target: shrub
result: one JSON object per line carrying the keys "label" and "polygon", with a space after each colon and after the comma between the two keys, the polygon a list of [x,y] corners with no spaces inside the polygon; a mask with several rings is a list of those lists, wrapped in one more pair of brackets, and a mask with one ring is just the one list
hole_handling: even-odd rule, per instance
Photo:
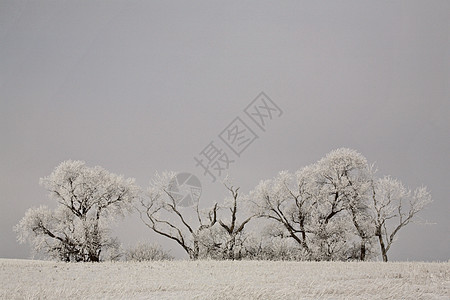
{"label": "shrub", "polygon": [[160,245],[141,242],[140,241],[137,245],[126,250],[125,257],[127,261],[148,261],[169,260],[173,260],[173,256],[168,252],[162,249]]}

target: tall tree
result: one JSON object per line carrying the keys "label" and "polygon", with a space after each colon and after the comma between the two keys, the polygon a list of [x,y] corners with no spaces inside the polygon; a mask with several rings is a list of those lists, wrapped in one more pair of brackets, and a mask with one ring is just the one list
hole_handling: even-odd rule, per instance
{"label": "tall tree", "polygon": [[[372,227],[369,221],[369,214],[368,206],[371,178],[370,168],[365,157],[356,151],[348,148],[340,148],[329,153],[323,158],[315,164],[316,168],[314,174],[316,186],[316,197],[317,201],[315,206],[319,209],[319,217],[317,221],[319,230],[326,228],[335,220],[339,220],[338,224],[345,226],[338,231],[348,231],[353,230],[360,240],[359,253],[359,260],[366,260],[367,247],[372,231]],[[345,220],[350,223],[345,225]],[[330,234],[323,233],[326,237]]]}

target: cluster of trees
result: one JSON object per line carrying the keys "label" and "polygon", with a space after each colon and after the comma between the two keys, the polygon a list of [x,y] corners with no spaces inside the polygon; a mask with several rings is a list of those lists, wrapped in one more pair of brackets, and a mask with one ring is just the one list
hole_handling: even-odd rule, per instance
{"label": "cluster of trees", "polygon": [[[118,258],[120,253],[118,240],[110,236],[110,225],[115,218],[131,211],[133,206],[138,210],[143,223],[156,233],[174,241],[193,259],[208,258],[214,259],[327,260],[368,260],[380,255],[384,262],[388,260],[388,253],[400,229],[409,224],[423,207],[431,202],[431,195],[424,186],[410,191],[399,181],[390,177],[377,178],[375,170],[360,153],[350,149],[342,148],[333,151],[317,162],[294,173],[283,171],[272,179],[262,181],[248,194],[242,195],[237,187],[223,183],[230,196],[222,203],[214,203],[210,208],[201,208],[199,202],[189,208],[179,206],[174,191],[176,173],[168,172],[156,174],[145,193],[132,180],[112,174],[99,167],[90,168],[80,161],[67,161],[58,166],[49,177],[41,179],[41,183],[59,204],[54,211],[44,207],[29,209],[24,217],[15,228],[20,242],[30,241],[34,250],[64,261],[96,261]],[[165,259],[171,258],[161,248],[139,245],[126,253],[130,260]],[[258,228],[264,227],[264,231],[256,232],[252,223],[258,224]]]}
{"label": "cluster of trees", "polygon": [[261,182],[251,194],[250,198],[257,210],[257,215],[272,220],[281,227],[277,234],[294,240],[304,255],[304,259],[313,260],[366,260],[377,254],[376,245],[377,243],[384,261],[388,260],[387,254],[399,230],[408,224],[419,211],[431,201],[431,196],[425,187],[420,187],[413,192],[405,188],[400,181],[390,177],[376,178],[373,165],[368,164],[366,158],[354,150],[342,148],[331,152],[316,163],[306,167],[293,174],[282,172],[274,179]]}

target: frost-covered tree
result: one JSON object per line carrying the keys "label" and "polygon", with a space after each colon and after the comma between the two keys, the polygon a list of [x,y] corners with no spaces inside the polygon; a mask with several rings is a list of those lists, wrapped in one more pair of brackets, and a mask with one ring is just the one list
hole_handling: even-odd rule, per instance
{"label": "frost-covered tree", "polygon": [[[316,226],[315,234],[326,249],[331,259],[332,253],[344,251],[339,256],[344,259],[348,250],[356,235],[359,239],[360,248],[359,259],[365,261],[368,243],[374,229],[370,221],[370,212],[368,207],[371,179],[370,168],[365,157],[356,151],[348,148],[340,148],[329,153],[315,164],[312,179],[311,192],[316,200],[312,202]],[[334,251],[330,252],[330,237],[331,238]]]}
{"label": "frost-covered tree", "polygon": [[371,208],[374,213],[373,218],[373,222],[375,226],[375,234],[378,239],[383,260],[388,261],[387,254],[392,245],[399,230],[410,223],[417,214],[428,204],[432,202],[432,198],[426,187],[422,187],[418,188],[413,191],[406,189],[400,181],[388,176],[374,181],[372,186],[373,190]]}
{"label": "frost-covered tree", "polygon": [[131,210],[133,201],[139,196],[139,189],[135,184],[133,179],[126,179],[110,172],[98,166],[89,168],[83,161],[65,161],[55,168],[49,176],[41,179],[39,183],[48,190],[51,198],[57,202],[57,207],[53,210],[44,206],[29,209],[22,220],[14,228],[17,233],[19,242],[30,242],[34,251],[39,253],[41,252],[49,257],[67,261],[83,261],[97,262],[101,260],[103,252],[112,252],[119,247],[118,241],[110,235],[110,224],[116,217],[123,216]]}
{"label": "frost-covered tree", "polygon": [[283,235],[288,236],[297,242],[305,253],[309,255],[309,248],[307,236],[308,230],[308,224],[310,217],[310,206],[311,196],[307,191],[309,168],[306,168],[298,172],[296,176],[286,171],[280,172],[277,177],[270,180],[261,181],[255,189],[249,195],[250,200],[253,204],[254,211],[258,217],[266,218],[275,222],[274,226],[281,225],[274,235]]}
{"label": "frost-covered tree", "polygon": [[217,221],[217,203],[210,209],[200,210],[198,201],[191,207],[184,207],[179,205],[179,198],[175,191],[176,179],[176,172],[165,172],[160,175],[157,173],[152,180],[148,189],[146,197],[142,197],[139,209],[141,219],[143,223],[156,233],[166,237],[174,241],[184,249],[191,259],[197,259],[200,257],[202,244],[200,239],[203,235],[203,231],[207,230],[213,226]]}
{"label": "frost-covered tree", "polygon": [[281,172],[278,176],[271,180],[262,181],[251,194],[251,198],[260,217],[269,219],[281,224],[284,232],[280,232],[280,236],[290,237],[298,243],[306,259],[323,260],[346,260],[355,258],[354,243],[360,239],[360,254],[357,258],[362,260],[366,259],[366,246],[370,237],[370,226],[364,215],[367,213],[365,202],[369,199],[368,194],[370,184],[368,166],[365,158],[354,150],[343,148],[331,152],[325,157],[316,163],[297,171],[295,175],[285,171]]}

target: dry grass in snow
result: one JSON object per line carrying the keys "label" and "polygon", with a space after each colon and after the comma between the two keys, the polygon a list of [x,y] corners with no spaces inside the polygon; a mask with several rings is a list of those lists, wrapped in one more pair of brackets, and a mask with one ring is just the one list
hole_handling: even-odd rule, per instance
{"label": "dry grass in snow", "polygon": [[450,263],[431,263],[409,262],[393,263],[371,262],[364,263],[324,262],[282,262],[260,261],[179,261],[145,262],[68,263],[40,261],[0,259],[0,299],[173,299],[346,299],[450,299]]}

